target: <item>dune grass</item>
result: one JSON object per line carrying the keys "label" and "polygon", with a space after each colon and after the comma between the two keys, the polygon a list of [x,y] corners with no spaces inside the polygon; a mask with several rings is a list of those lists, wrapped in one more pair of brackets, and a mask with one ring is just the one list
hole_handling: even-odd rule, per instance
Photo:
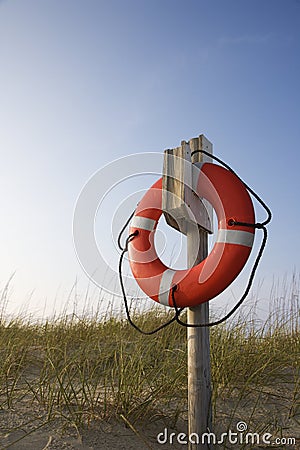
{"label": "dune grass", "polygon": [[[37,323],[19,318],[7,321],[3,315],[0,322],[0,410],[4,411],[16,407],[24,401],[34,409],[39,408],[43,410],[43,424],[58,419],[78,430],[95,420],[124,419],[134,426],[138,423],[163,418],[170,427],[174,427],[180,420],[185,422],[187,415],[187,389],[186,330],[174,323],[154,336],[144,336],[138,333],[125,321],[112,316],[100,317],[79,317],[72,315]],[[300,424],[300,350],[299,298],[293,289],[293,296],[286,292],[286,298],[273,297],[272,302],[272,312],[266,320],[258,326],[254,310],[251,315],[211,329],[211,357],[213,388],[213,413],[215,427],[225,430],[241,419],[257,430],[266,430],[298,436]],[[150,310],[134,316],[137,323],[144,328],[151,329],[170,318],[170,313],[154,307]]]}

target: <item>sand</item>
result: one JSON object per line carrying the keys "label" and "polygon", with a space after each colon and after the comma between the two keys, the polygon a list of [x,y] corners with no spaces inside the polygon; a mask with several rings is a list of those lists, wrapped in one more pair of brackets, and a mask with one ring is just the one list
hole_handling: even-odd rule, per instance
{"label": "sand", "polygon": [[[87,450],[131,450],[135,449],[144,450],[168,450],[187,449],[187,445],[176,442],[179,433],[187,433],[187,423],[184,419],[178,421],[174,430],[167,418],[145,423],[135,423],[133,429],[126,425],[123,419],[95,420],[79,430],[70,425],[66,427],[65,422],[58,418],[49,423],[47,419],[47,411],[35,401],[24,398],[13,404],[10,408],[0,409],[0,449],[23,450],[59,450],[70,449]],[[295,408],[291,412],[291,386],[280,383],[277,389],[267,387],[259,393],[259,403],[257,403],[257,393],[247,395],[243,401],[237,401],[239,394],[239,390],[233,391],[227,396],[220,397],[215,413],[215,426],[214,431],[219,435],[229,428],[236,431],[235,427],[238,421],[243,420],[247,423],[251,423],[251,431],[271,432],[273,436],[296,437],[296,445],[249,446],[246,448],[258,450],[263,448],[300,450],[300,404],[294,404]],[[168,442],[162,444],[157,441],[158,434],[163,432],[167,428]],[[237,445],[225,447],[237,450],[243,447]],[[172,432],[177,433],[171,445],[170,436]],[[224,446],[216,446],[215,449],[224,448]]]}
{"label": "sand", "polygon": [[[11,409],[4,410],[0,410],[0,450],[7,448],[14,450],[55,450],[73,449],[88,450],[107,450],[118,449],[122,450],[145,449],[176,449],[184,447],[175,443],[171,445],[166,444],[162,445],[157,442],[157,435],[163,431],[167,424],[162,421],[154,422],[147,424],[139,425],[135,425],[135,430],[130,429],[122,420],[118,421],[114,420],[105,421],[101,420],[95,421],[87,426],[79,432],[73,426],[63,427],[61,421],[57,419],[51,423],[46,423],[45,411],[38,405],[29,405],[24,402],[20,402]],[[177,428],[176,433],[179,432]]]}

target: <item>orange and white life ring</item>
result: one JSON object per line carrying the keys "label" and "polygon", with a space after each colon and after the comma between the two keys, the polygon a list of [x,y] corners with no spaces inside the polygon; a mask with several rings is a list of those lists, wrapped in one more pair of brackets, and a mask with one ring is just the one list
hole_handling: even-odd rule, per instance
{"label": "orange and white life ring", "polygon": [[208,256],[197,265],[189,269],[181,270],[174,270],[168,267],[159,259],[154,246],[154,236],[157,225],[162,212],[162,177],[157,181],[146,193],[138,205],[130,224],[130,233],[138,232],[128,245],[130,267],[135,278],[141,289],[156,302],[173,307],[171,288],[176,285],[176,306],[181,307],[192,307],[210,300],[227,288],[238,275],[244,266],[249,256],[253,245],[255,229],[249,226],[235,224],[235,222],[255,224],[255,216],[252,201],[245,187],[238,177],[228,170],[218,165],[210,163],[203,163],[200,167],[196,188],[198,196],[207,199],[213,207],[216,213],[218,221],[218,232],[214,246]]}

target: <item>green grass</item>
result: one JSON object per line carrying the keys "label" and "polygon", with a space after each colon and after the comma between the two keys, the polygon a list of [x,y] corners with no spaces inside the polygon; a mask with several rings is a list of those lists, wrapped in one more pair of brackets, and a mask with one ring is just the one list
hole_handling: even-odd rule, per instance
{"label": "green grass", "polygon": [[[153,336],[144,336],[135,331],[126,321],[110,316],[99,318],[67,316],[38,323],[23,319],[6,320],[3,314],[0,324],[0,411],[15,408],[25,400],[33,409],[39,407],[44,411],[43,422],[59,419],[77,429],[95,420],[106,420],[110,418],[125,418],[131,425],[161,418],[171,427],[187,417],[187,389],[186,330],[175,323]],[[283,300],[275,296],[272,300],[272,313],[259,327],[253,310],[251,315],[211,329],[211,357],[213,388],[213,412],[215,426],[223,431],[240,420],[246,421],[249,426],[253,425],[256,430],[265,430],[295,435],[300,425],[300,338],[298,297],[293,289],[293,296],[287,292]],[[135,315],[135,319],[142,328],[152,329],[169,318],[171,314],[154,307],[149,311]]]}

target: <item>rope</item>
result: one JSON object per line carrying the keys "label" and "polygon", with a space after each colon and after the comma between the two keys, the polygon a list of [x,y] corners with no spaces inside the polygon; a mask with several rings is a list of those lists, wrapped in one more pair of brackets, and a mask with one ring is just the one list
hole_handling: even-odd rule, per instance
{"label": "rope", "polygon": [[[124,251],[125,248],[128,247],[128,243],[130,243],[126,241],[125,246],[126,247],[122,247],[121,242],[121,238],[124,232],[132,218],[135,212],[135,210],[134,210],[127,220],[125,224],[121,230],[119,234],[117,242],[118,244],[119,249],[122,251]],[[130,236],[126,239],[128,240],[130,237]],[[134,234],[133,236],[135,236]]]}
{"label": "rope", "polygon": [[156,333],[169,325],[175,321],[182,326],[195,328],[202,327],[210,327],[218,325],[224,322],[233,315],[242,304],[248,295],[252,285],[256,271],[262,256],[267,242],[268,234],[266,226],[272,219],[272,215],[271,211],[264,201],[237,175],[231,167],[219,158],[204,150],[196,150],[191,153],[192,156],[197,153],[202,153],[217,161],[238,178],[246,188],[261,205],[265,210],[267,214],[267,218],[263,222],[251,223],[242,222],[231,220],[229,225],[244,226],[263,230],[263,237],[260,248],[251,271],[246,288],[241,298],[231,310],[222,318],[212,322],[196,324],[190,324],[181,320],[179,316],[185,308],[178,308],[175,297],[177,285],[173,286],[171,291],[172,299],[175,310],[175,314],[173,318],[153,330],[149,331],[142,330],[132,321],[128,305],[127,297],[123,281],[122,268],[123,261],[125,254],[128,250],[128,244],[139,234],[138,230],[128,236],[125,242],[125,247],[122,247],[121,242],[121,237],[127,227],[135,212],[135,209],[128,219],[120,232],[118,238],[118,245],[121,251],[119,262],[119,279],[124,301],[127,319],[134,328],[141,333],[147,335],[151,335]]}
{"label": "rope", "polygon": [[174,292],[175,294],[176,288],[176,284],[172,289],[172,298],[174,306],[176,313],[176,321],[181,325],[187,327],[210,327],[221,324],[231,317],[242,304],[246,298],[251,288],[253,281],[258,265],[263,253],[267,240],[267,229],[264,227],[263,229],[264,235],[261,246],[254,264],[244,293],[241,298],[231,310],[222,318],[218,320],[212,322],[197,324],[191,324],[181,321],[179,317],[181,310],[177,308]]}
{"label": "rope", "polygon": [[[260,224],[261,223],[253,224],[245,224],[246,227],[247,226],[251,226],[257,228],[261,228],[266,225],[270,222],[272,218],[272,214],[271,211],[264,201],[253,191],[253,189],[248,186],[230,166],[219,158],[215,156],[204,150],[193,150],[195,151],[191,152],[191,158],[194,154],[198,153],[202,153],[217,161],[232,173],[242,182],[245,187],[261,205],[266,211],[267,213],[267,217],[265,221]],[[239,225],[244,225],[244,224],[235,222],[237,223],[234,224]]]}
{"label": "rope", "polygon": [[[124,249],[120,246],[122,250],[119,261],[119,276],[120,284],[124,301],[127,319],[131,326],[141,333],[145,335],[152,335],[156,333],[169,325],[173,322],[177,321],[178,314],[183,310],[177,308],[174,317],[168,321],[164,323],[155,329],[148,331],[143,330],[135,324],[131,318],[129,309],[128,302],[123,280],[122,272],[122,268],[123,260],[125,255],[128,250],[128,245],[139,233],[137,229],[136,231],[128,236],[126,240]],[[119,235],[118,244],[124,231],[127,225],[121,230]],[[129,218],[126,223],[128,224],[134,214],[135,210]]]}
{"label": "rope", "polygon": [[252,223],[242,222],[231,220],[229,221],[229,225],[244,226],[263,230],[263,239],[258,253],[250,274],[246,288],[241,298],[231,310],[222,318],[212,322],[197,324],[191,324],[181,321],[179,317],[181,311],[176,304],[175,293],[177,286],[173,286],[171,293],[174,307],[176,312],[176,320],[180,325],[193,328],[200,327],[210,327],[221,324],[231,317],[242,304],[248,295],[251,288],[258,265],[264,251],[267,241],[268,235],[266,225],[272,220],[272,214],[270,209],[265,203],[236,173],[231,167],[219,158],[204,150],[196,150],[191,153],[191,157],[197,153],[202,153],[212,158],[221,164],[238,178],[246,188],[261,205],[267,213],[267,218],[262,222]]}

